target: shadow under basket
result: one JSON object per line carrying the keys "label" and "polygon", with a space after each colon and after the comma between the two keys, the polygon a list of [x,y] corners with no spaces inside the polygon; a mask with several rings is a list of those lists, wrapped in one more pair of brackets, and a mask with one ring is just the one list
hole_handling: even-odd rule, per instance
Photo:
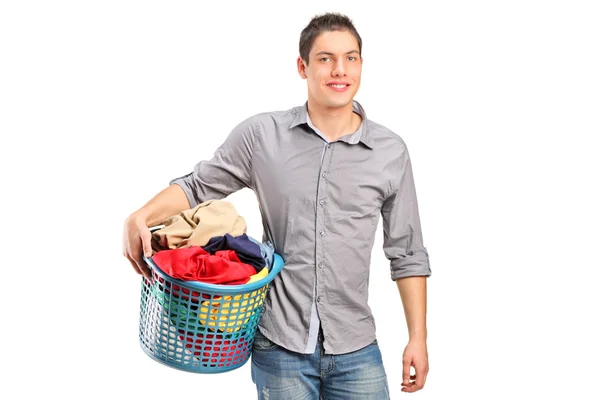
{"label": "shadow under basket", "polygon": [[278,254],[274,254],[273,267],[267,276],[258,281],[242,285],[220,285],[174,279],[163,272],[151,258],[144,258],[152,273],[152,279],[142,278],[139,333],[140,344],[145,353],[153,359],[168,366],[188,372],[203,373],[217,373],[226,372],[243,366],[249,360],[256,330],[262,314],[269,284],[284,267],[283,259]]}

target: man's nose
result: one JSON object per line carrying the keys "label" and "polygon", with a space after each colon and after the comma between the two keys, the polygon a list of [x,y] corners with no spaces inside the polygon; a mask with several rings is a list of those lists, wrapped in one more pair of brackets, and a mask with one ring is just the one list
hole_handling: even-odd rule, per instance
{"label": "man's nose", "polygon": [[333,76],[345,76],[346,67],[345,62],[342,58],[335,63],[332,73]]}

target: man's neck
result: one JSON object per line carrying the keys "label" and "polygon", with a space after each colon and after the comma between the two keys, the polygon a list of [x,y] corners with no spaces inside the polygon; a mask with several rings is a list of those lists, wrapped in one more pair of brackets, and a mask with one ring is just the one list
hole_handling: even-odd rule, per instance
{"label": "man's neck", "polygon": [[308,114],[313,125],[331,142],[336,140],[341,137],[354,132],[358,129],[362,121],[361,117],[357,114],[353,112],[353,105],[351,102],[346,106],[338,108],[326,108],[311,106],[311,102],[309,98],[308,105]]}

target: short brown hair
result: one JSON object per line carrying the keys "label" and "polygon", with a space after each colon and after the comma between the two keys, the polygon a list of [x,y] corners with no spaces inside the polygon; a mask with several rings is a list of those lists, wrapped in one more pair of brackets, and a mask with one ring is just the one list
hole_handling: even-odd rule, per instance
{"label": "short brown hair", "polygon": [[362,41],[352,21],[345,15],[338,13],[326,13],[324,14],[315,16],[303,30],[300,35],[299,50],[301,58],[308,64],[309,60],[309,54],[314,42],[318,35],[324,32],[335,31],[347,31],[355,37],[358,43],[359,49],[359,54],[362,54]]}

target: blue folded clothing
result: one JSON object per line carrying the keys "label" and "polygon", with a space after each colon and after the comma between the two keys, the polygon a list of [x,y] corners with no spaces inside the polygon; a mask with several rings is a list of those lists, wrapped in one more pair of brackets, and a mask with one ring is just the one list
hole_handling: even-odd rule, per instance
{"label": "blue folded clothing", "polygon": [[258,245],[261,249],[261,253],[264,259],[269,271],[271,271],[273,265],[274,259],[274,248],[273,244],[269,241],[262,243],[258,241],[251,237],[249,237],[250,240]]}
{"label": "blue folded clothing", "polygon": [[256,243],[250,240],[246,234],[234,237],[229,234],[225,234],[224,236],[218,236],[212,237],[206,245],[201,247],[210,254],[214,254],[218,251],[223,250],[234,250],[242,262],[253,266],[258,273],[267,265],[260,246]]}

